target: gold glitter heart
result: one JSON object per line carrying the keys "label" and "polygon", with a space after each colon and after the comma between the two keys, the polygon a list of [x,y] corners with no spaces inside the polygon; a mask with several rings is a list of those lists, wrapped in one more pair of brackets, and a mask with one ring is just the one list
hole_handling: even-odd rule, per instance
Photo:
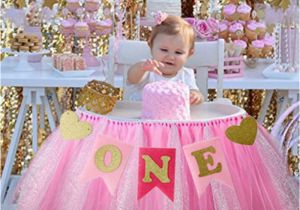
{"label": "gold glitter heart", "polygon": [[257,132],[257,123],[255,119],[251,117],[245,117],[247,118],[243,119],[240,125],[241,126],[231,126],[228,128],[227,129],[225,133],[227,137],[227,138],[236,143],[246,145],[253,145],[255,141]]}
{"label": "gold glitter heart", "polygon": [[64,140],[79,140],[88,136],[92,131],[92,125],[87,122],[80,122],[78,117],[75,112],[71,111],[67,111],[63,113],[60,119],[60,132]]}

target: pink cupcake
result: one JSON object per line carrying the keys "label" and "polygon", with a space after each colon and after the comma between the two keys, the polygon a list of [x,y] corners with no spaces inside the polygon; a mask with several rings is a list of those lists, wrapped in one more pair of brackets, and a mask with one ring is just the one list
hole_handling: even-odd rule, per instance
{"label": "pink cupcake", "polygon": [[102,21],[101,21],[97,23],[96,28],[96,33],[100,35],[104,35],[108,34],[112,31],[113,23],[111,19],[107,19]]}
{"label": "pink cupcake", "polygon": [[87,23],[85,22],[80,21],[78,22],[74,25],[74,31],[76,36],[81,37],[87,37],[90,33],[89,27]]}
{"label": "pink cupcake", "polygon": [[223,9],[223,14],[226,20],[231,21],[235,20],[236,18],[236,5],[232,4],[227,4],[229,5],[225,5]]}
{"label": "pink cupcake", "polygon": [[258,39],[263,39],[265,35],[266,31],[266,27],[265,23],[258,22],[256,23],[257,25]]}
{"label": "pink cupcake", "polygon": [[248,56],[250,57],[257,58],[261,57],[262,53],[262,49],[264,48],[264,41],[260,40],[256,40],[252,41],[248,49]]}
{"label": "pink cupcake", "polygon": [[251,7],[245,3],[243,3],[237,7],[237,12],[239,16],[239,20],[247,21],[251,19],[250,18]]}
{"label": "pink cupcake", "polygon": [[262,53],[263,57],[270,57],[272,55],[274,43],[275,43],[275,40],[273,36],[265,36],[263,40],[264,44],[264,46],[262,50]]}
{"label": "pink cupcake", "polygon": [[87,11],[92,12],[94,12],[98,10],[100,5],[99,1],[97,0],[85,0],[84,7]]}
{"label": "pink cupcake", "polygon": [[242,24],[238,22],[236,22],[230,26],[229,29],[230,36],[232,40],[241,39],[244,35],[244,28]]}
{"label": "pink cupcake", "polygon": [[237,46],[241,48],[242,50],[241,49],[241,53],[242,55],[245,50],[247,46],[247,43],[245,41],[241,40],[234,40],[233,42],[235,46]]}
{"label": "pink cupcake", "polygon": [[60,30],[63,35],[67,36],[72,34],[74,29],[75,20],[73,19],[69,19],[65,20],[62,20],[60,26]]}
{"label": "pink cupcake", "polygon": [[66,3],[66,5],[67,9],[71,11],[72,12],[74,12],[80,7],[79,0],[67,0]]}
{"label": "pink cupcake", "polygon": [[257,28],[257,23],[253,21],[252,21],[248,23],[245,28],[245,34],[248,39],[248,40],[252,41],[257,39],[258,35]]}
{"label": "pink cupcake", "polygon": [[222,23],[219,23],[218,28],[219,26],[219,38],[221,38],[225,40],[229,39],[228,38],[229,33],[228,28],[228,24],[224,22],[220,22]]}

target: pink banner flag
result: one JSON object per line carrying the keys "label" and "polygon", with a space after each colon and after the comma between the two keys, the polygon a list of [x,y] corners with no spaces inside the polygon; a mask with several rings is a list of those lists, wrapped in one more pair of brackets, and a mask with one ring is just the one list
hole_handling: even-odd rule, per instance
{"label": "pink banner flag", "polygon": [[196,189],[197,189],[198,195],[200,197],[212,180],[217,180],[231,187],[233,187],[231,176],[229,172],[219,139],[213,139],[204,141],[184,146],[183,149],[191,172]]}
{"label": "pink banner flag", "polygon": [[101,135],[94,145],[82,174],[82,181],[85,182],[92,180],[98,177],[102,178],[106,184],[112,196],[114,193],[120,178],[126,166],[127,161],[133,147],[127,144],[122,143],[116,139],[112,138],[112,137]]}
{"label": "pink banner flag", "polygon": [[170,200],[174,200],[175,164],[175,156],[176,150],[173,148],[140,148],[139,157],[139,164],[138,187],[138,199],[140,199],[155,187],[158,187]]}

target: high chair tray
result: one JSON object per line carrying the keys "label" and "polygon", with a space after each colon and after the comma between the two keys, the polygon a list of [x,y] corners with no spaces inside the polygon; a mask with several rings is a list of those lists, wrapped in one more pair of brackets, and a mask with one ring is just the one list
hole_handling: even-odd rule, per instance
{"label": "high chair tray", "polygon": [[[186,122],[201,121],[210,121],[216,119],[224,119],[230,117],[245,115],[247,113],[242,108],[229,104],[218,102],[206,102],[199,105],[195,105],[191,106],[191,120],[186,120]],[[148,121],[155,122],[153,121],[166,122],[174,122],[174,120],[149,120],[141,119],[142,108],[142,104],[143,103],[139,102],[119,101],[116,105],[112,112],[105,116],[111,120],[128,121]]]}

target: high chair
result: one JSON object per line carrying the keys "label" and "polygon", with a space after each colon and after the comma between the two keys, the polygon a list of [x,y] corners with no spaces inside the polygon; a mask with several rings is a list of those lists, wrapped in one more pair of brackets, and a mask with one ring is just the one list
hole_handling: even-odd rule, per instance
{"label": "high chair", "polygon": [[[222,98],[223,94],[223,89],[222,85],[224,70],[224,39],[218,39],[220,40],[205,42],[195,42],[195,52],[188,60],[186,67],[192,68],[196,70],[196,78],[197,86],[203,95],[207,100],[208,90],[208,71],[213,67],[217,67],[218,72],[217,85],[217,99]],[[126,91],[127,71],[130,66],[134,64],[143,60],[151,58],[150,49],[146,41],[130,40],[118,40],[114,37],[110,37],[109,42],[109,70],[107,77],[107,81],[112,84],[116,83],[115,82],[116,74],[115,75],[116,70],[122,66],[124,66],[123,75],[123,86],[125,93]]]}

